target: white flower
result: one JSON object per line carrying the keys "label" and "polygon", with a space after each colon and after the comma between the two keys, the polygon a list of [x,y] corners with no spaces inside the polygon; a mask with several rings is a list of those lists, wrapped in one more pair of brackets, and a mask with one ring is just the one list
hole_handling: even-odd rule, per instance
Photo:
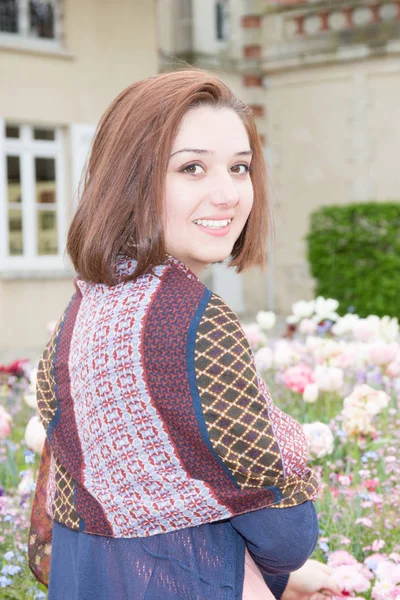
{"label": "white flower", "polygon": [[24,399],[26,403],[30,408],[37,409],[37,397],[36,393],[28,393],[24,394]]}
{"label": "white flower", "polygon": [[29,380],[29,385],[28,392],[24,395],[24,399],[27,405],[32,408],[37,409],[36,385],[37,383],[37,374],[38,368],[33,368],[30,373]]}
{"label": "white flower", "polygon": [[321,338],[317,338],[318,342],[313,352],[314,358],[317,363],[323,363],[338,355],[342,352],[342,347],[340,343],[334,340],[330,339]]}
{"label": "white flower", "polygon": [[285,368],[289,366],[297,363],[300,359],[300,355],[296,347],[293,343],[286,340],[281,339],[276,342],[274,350],[274,363],[276,367],[281,368]]}
{"label": "white flower", "polygon": [[344,405],[345,409],[351,407],[359,407],[366,411],[371,417],[377,415],[385,408],[387,408],[390,399],[387,393],[381,390],[377,390],[366,384],[355,386],[355,387],[352,393],[344,399]]}
{"label": "white flower", "polygon": [[25,432],[25,441],[28,448],[39,454],[42,452],[46,436],[45,430],[41,422],[40,418],[36,415],[31,418],[27,425]]}
{"label": "white flower", "polygon": [[327,367],[320,365],[315,368],[313,375],[314,375],[315,382],[321,391],[332,392],[340,390],[342,388],[344,381],[344,375],[343,370],[337,367]]}
{"label": "white flower", "polygon": [[400,349],[398,343],[392,343],[390,344],[382,340],[379,340],[369,345],[368,350],[368,356],[370,361],[374,364],[378,366],[387,365],[393,361],[394,361],[397,356],[400,356]]}
{"label": "white flower", "polygon": [[256,316],[256,320],[260,327],[264,330],[269,330],[273,328],[275,326],[276,322],[276,316],[274,312],[270,311],[259,311]]}
{"label": "white flower", "polygon": [[380,319],[379,331],[381,338],[388,342],[392,342],[398,339],[399,335],[399,324],[397,318],[390,318],[389,316],[385,316]]}
{"label": "white flower", "polygon": [[273,353],[271,349],[267,347],[263,347],[258,350],[255,354],[255,362],[257,370],[261,371],[265,371],[269,370],[272,366],[273,362]]}
{"label": "white flower", "polygon": [[299,332],[304,335],[313,335],[315,332],[317,328],[317,324],[315,322],[308,318],[303,318],[305,319],[302,319],[299,325]]}
{"label": "white flower", "polygon": [[303,428],[308,444],[309,455],[312,457],[322,458],[329,454],[331,454],[333,450],[334,440],[332,432],[326,424],[319,422],[313,422],[315,423],[304,424]]}
{"label": "white flower", "polygon": [[314,383],[311,383],[306,386],[303,393],[303,400],[305,403],[312,404],[316,402],[318,398],[319,392],[318,386]]}
{"label": "white flower", "polygon": [[305,318],[309,318],[314,314],[315,301],[306,301],[302,300],[297,302],[292,305],[292,315],[288,316],[286,320],[288,324],[293,324],[298,323],[301,319]]}
{"label": "white flower", "polygon": [[329,362],[330,366],[338,367],[344,369],[360,370],[364,369],[369,361],[368,354],[368,345],[361,342],[347,342],[341,341],[339,342],[341,349],[340,353],[332,357]]}
{"label": "white flower", "polygon": [[312,318],[316,323],[320,323],[325,320],[336,321],[339,319],[339,315],[335,312],[339,306],[339,302],[337,300],[329,298],[327,299],[319,295],[315,301],[315,306],[314,311],[315,313]]}
{"label": "white flower", "polygon": [[37,377],[38,368],[33,368],[30,373],[29,380],[30,384],[29,386],[32,391],[36,391]]}
{"label": "white flower", "polygon": [[260,327],[257,323],[250,323],[242,326],[244,332],[253,350],[254,350],[266,344],[267,340],[265,335],[262,331]]}
{"label": "white flower", "polygon": [[30,494],[35,488],[35,483],[33,475],[33,471],[30,469],[26,471],[19,484],[17,490],[20,495]]}
{"label": "white flower", "polygon": [[334,335],[340,336],[344,335],[353,331],[354,324],[358,321],[360,317],[355,314],[349,313],[340,318],[333,326],[331,330]]}
{"label": "white flower", "polygon": [[57,324],[57,321],[53,320],[54,321],[49,321],[47,324],[47,330],[49,334],[52,334]]}
{"label": "white flower", "polygon": [[341,414],[343,418],[343,429],[350,435],[358,435],[360,434],[365,435],[371,433],[374,429],[372,422],[372,416],[363,407],[356,405],[348,405],[342,410]]}

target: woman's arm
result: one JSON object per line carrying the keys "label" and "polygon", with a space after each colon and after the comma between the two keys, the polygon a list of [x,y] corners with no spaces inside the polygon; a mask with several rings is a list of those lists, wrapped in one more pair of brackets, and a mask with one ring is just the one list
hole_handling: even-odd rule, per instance
{"label": "woman's arm", "polygon": [[[302,426],[275,405],[263,380],[256,371],[253,353],[237,317],[221,299],[212,294],[205,301],[195,323],[196,329],[189,338],[195,340],[193,370],[189,369],[189,377],[195,374],[195,383],[192,387],[194,404],[204,437],[222,462],[226,470],[242,492],[254,498],[259,494],[264,494],[265,502],[254,505],[249,510],[270,505],[280,509],[300,505],[317,497],[319,485],[314,473],[307,467],[307,444]],[[236,513],[244,513],[243,508]]]}
{"label": "woman's arm", "polygon": [[318,536],[318,525],[316,513],[313,503],[308,501],[301,505],[273,510],[266,508],[231,518],[232,526],[244,537],[248,549],[253,559],[264,574],[275,575],[285,573],[289,573],[298,569],[304,564],[314,550]]}

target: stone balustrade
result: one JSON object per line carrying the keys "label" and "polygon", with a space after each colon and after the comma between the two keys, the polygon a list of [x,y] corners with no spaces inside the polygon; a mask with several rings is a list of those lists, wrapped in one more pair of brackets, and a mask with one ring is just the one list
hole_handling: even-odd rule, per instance
{"label": "stone balustrade", "polygon": [[338,60],[340,52],[348,57],[366,55],[387,50],[389,42],[395,41],[394,47],[398,52],[400,41],[400,0],[322,0],[311,2],[297,2],[281,0],[267,6],[267,11],[264,17],[267,21],[263,57],[265,61],[274,62],[312,61],[321,60],[329,54],[333,60]]}
{"label": "stone balustrade", "polygon": [[353,3],[346,5],[337,5],[340,3],[330,3],[328,7],[315,7],[309,6],[302,8],[300,14],[294,14],[292,17],[285,20],[285,26],[286,32],[290,35],[311,35],[330,31],[334,32],[353,29],[357,27],[400,20],[400,0],[381,2],[365,2],[358,6]]}

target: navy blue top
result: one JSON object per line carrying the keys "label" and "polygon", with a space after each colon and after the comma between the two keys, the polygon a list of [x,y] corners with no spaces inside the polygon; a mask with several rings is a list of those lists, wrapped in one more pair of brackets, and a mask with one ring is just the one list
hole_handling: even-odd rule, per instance
{"label": "navy blue top", "polygon": [[116,538],[97,536],[71,530],[54,521],[48,600],[205,600],[241,600],[243,592],[245,545],[247,547],[275,597],[280,600],[288,579],[288,573],[299,568],[311,554],[316,544],[318,533],[317,517],[313,503],[309,501],[296,507],[275,509],[268,508],[248,513],[231,519],[144,538]]}

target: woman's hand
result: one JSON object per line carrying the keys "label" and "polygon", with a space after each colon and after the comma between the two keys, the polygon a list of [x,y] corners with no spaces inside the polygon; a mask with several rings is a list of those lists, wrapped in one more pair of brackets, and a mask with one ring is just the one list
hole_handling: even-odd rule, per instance
{"label": "woman's hand", "polygon": [[246,548],[245,557],[245,573],[242,600],[274,600],[274,597],[267,586],[260,571]]}
{"label": "woman's hand", "polygon": [[291,573],[289,579],[288,583],[281,600],[325,600],[330,597],[334,596],[339,598],[343,597],[340,589],[332,577],[333,570],[326,565],[310,558],[300,569]]}

